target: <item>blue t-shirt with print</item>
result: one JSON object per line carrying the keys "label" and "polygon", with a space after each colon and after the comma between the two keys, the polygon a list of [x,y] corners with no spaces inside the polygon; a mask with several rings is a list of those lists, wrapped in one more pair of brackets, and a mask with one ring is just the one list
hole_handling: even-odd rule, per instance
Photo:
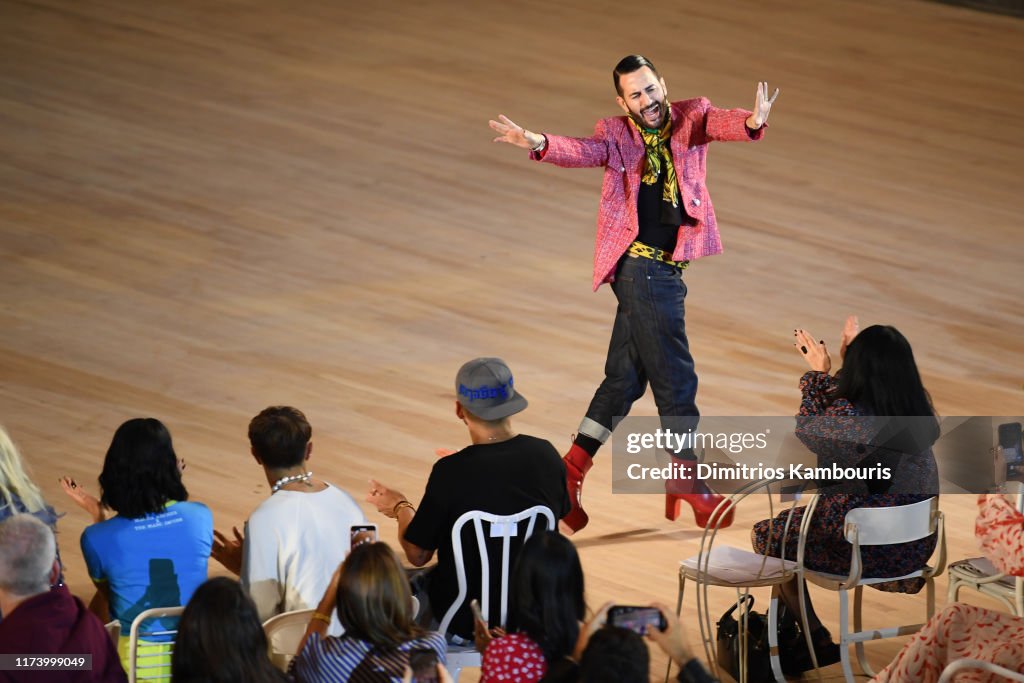
{"label": "blue t-shirt with print", "polygon": [[[90,526],[82,533],[81,546],[90,577],[97,582],[107,582],[110,590],[110,614],[121,622],[122,634],[128,634],[133,620],[141,612],[149,608],[185,605],[195,590],[207,579],[207,565],[211,550],[213,535],[212,513],[206,505],[194,502],[170,502],[162,512],[133,519],[118,516]],[[172,622],[144,625],[147,631],[174,627]]]}

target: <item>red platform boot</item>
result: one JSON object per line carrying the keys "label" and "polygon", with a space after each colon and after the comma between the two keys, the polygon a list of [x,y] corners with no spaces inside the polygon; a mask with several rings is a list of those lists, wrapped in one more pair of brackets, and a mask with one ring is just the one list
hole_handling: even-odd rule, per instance
{"label": "red platform boot", "polygon": [[593,465],[592,457],[578,445],[573,444],[569,451],[563,459],[566,467],[566,478],[567,488],[571,504],[571,511],[560,521],[564,533],[569,534],[579,531],[588,524],[589,518],[582,506],[581,500],[583,480],[586,474]]}
{"label": "red platform boot", "polygon": [[[706,528],[711,517],[720,502],[724,500],[723,496],[713,492],[701,481],[696,478],[695,469],[696,461],[673,459],[673,462],[685,467],[689,472],[688,477],[678,473],[673,479],[665,481],[666,495],[665,517],[670,521],[674,521],[680,516],[681,502],[686,501],[692,508],[696,524],[702,528]],[[724,529],[733,523],[733,512],[731,508],[725,515],[718,527]]]}

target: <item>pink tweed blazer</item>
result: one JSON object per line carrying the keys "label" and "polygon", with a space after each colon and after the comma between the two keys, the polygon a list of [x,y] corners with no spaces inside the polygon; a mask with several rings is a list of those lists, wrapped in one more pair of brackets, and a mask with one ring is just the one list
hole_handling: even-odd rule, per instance
{"label": "pink tweed blazer", "polygon": [[[625,116],[598,120],[593,137],[581,138],[547,135],[547,146],[541,153],[530,153],[533,159],[565,167],[605,167],[597,224],[594,260],[593,289],[613,280],[617,263],[639,233],[637,210],[638,190],[645,162],[644,145],[638,132]],[[705,97],[671,103],[672,133],[670,142],[684,211],[696,220],[696,226],[681,226],[673,259],[690,260],[722,252],[722,245],[711,200],[706,187],[706,166],[707,144],[712,141],[747,141],[761,139],[765,127],[753,132],[746,128],[745,121],[751,112],[740,109],[725,110],[713,107]]]}

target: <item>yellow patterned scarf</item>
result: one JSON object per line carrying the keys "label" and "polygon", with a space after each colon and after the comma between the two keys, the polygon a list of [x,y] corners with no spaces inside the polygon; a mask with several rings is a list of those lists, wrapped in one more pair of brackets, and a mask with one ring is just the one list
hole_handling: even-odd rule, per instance
{"label": "yellow patterned scarf", "polygon": [[662,200],[673,207],[679,207],[679,190],[669,142],[672,122],[670,113],[659,131],[638,126],[631,116],[629,119],[638,130],[644,142],[646,159],[642,180],[644,184],[652,185],[656,183],[664,163],[665,175]]}

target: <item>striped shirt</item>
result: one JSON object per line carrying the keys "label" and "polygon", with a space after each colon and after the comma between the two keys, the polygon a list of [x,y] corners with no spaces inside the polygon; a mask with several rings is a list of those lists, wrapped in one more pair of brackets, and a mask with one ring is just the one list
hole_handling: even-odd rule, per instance
{"label": "striped shirt", "polygon": [[430,632],[423,637],[404,642],[397,649],[383,650],[368,642],[346,636],[325,638],[316,633],[311,634],[305,647],[296,659],[295,670],[297,683],[400,683],[411,651],[422,649],[433,649],[441,663],[446,663],[446,643],[443,635],[436,632]]}

